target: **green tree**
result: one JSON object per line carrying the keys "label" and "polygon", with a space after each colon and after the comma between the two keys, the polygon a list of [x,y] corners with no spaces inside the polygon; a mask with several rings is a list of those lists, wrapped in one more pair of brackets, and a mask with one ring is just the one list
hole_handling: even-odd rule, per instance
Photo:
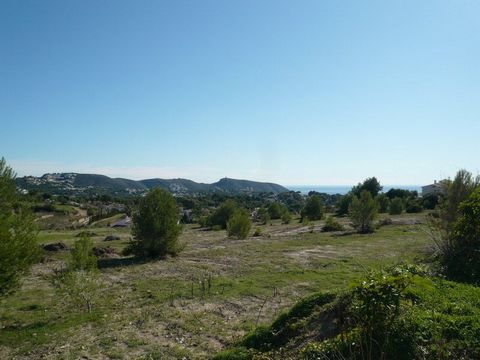
{"label": "green tree", "polygon": [[265,225],[269,222],[270,222],[270,215],[268,209],[264,208],[260,208],[258,211],[258,217],[261,222]]}
{"label": "green tree", "polygon": [[336,214],[339,216],[343,216],[348,214],[349,207],[353,199],[354,195],[350,192],[341,197],[338,201],[337,203],[337,207]]}
{"label": "green tree", "polygon": [[304,218],[308,218],[308,220],[319,220],[323,217],[324,213],[324,206],[323,201],[321,197],[317,195],[314,195],[309,197],[304,208],[301,213],[302,221]]}
{"label": "green tree", "polygon": [[37,237],[37,230],[35,224],[33,215],[24,207],[17,204],[17,198],[16,186],[14,181],[15,175],[12,169],[6,165],[6,161],[3,157],[0,161],[0,295],[5,295],[15,290],[20,284],[21,278],[28,272],[30,268],[39,258],[39,251],[36,243]]}
{"label": "green tree", "polygon": [[352,188],[351,192],[358,197],[359,196],[360,196],[362,191],[368,191],[374,199],[376,197],[383,188],[380,184],[376,177],[370,177],[372,178],[368,178],[361,183],[360,183]]}
{"label": "green tree", "polygon": [[210,225],[213,226],[217,225],[221,227],[222,229],[226,229],[228,221],[238,208],[237,203],[233,200],[229,199],[222,203],[215,211],[212,215],[210,219]]}
{"label": "green tree", "polygon": [[401,199],[403,198],[396,197],[391,200],[389,208],[389,214],[392,215],[398,215],[402,213],[404,209],[404,201]]}
{"label": "green tree", "polygon": [[480,186],[480,177],[474,178],[470,172],[463,170],[458,171],[453,181],[447,181],[443,183],[446,189],[447,195],[446,197],[440,206],[440,226],[448,233],[452,232],[454,226],[458,218],[462,213],[460,206],[460,204],[472,194],[474,190]]}
{"label": "green tree", "polygon": [[246,210],[242,209],[237,209],[233,215],[229,220],[227,226],[227,232],[229,237],[235,237],[239,239],[243,239],[247,238],[249,233],[252,225],[250,218]]}
{"label": "green tree", "polygon": [[281,204],[277,202],[272,202],[268,207],[268,211],[271,219],[280,219],[285,211],[287,211],[285,207]]}
{"label": "green tree", "polygon": [[374,228],[373,223],[378,213],[377,204],[369,191],[365,190],[361,192],[360,197],[354,196],[349,208],[349,215],[352,221],[354,226],[359,233],[368,233],[373,232]]}
{"label": "green tree", "polygon": [[378,206],[379,212],[382,213],[387,213],[389,209],[390,199],[384,194],[379,194],[376,199]]}
{"label": "green tree", "polygon": [[459,205],[460,214],[456,221],[450,234],[441,245],[440,260],[448,277],[454,280],[464,281],[479,284],[480,282],[480,188],[473,192],[470,196]]}
{"label": "green tree", "polygon": [[283,225],[284,224],[289,224],[291,222],[292,218],[292,217],[291,213],[287,210],[285,210],[282,215],[281,217]]}
{"label": "green tree", "polygon": [[162,189],[157,188],[150,191],[145,197],[141,199],[137,210],[133,215],[133,226],[132,233],[134,238],[128,250],[138,256],[156,258],[168,255],[177,255],[180,250],[178,239],[181,229],[179,222],[179,211],[174,197],[168,192]]}

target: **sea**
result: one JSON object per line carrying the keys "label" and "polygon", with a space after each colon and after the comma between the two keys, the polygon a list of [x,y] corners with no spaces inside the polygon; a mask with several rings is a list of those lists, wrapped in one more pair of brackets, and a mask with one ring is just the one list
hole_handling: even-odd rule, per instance
{"label": "sea", "polygon": [[[347,193],[352,189],[353,185],[346,185],[342,186],[334,185],[294,185],[290,186],[286,186],[289,190],[298,191],[303,194],[307,194],[311,191],[315,191],[320,193],[335,194],[339,194],[343,195]],[[421,193],[421,185],[387,185],[383,187],[382,192],[387,192],[392,188],[408,190],[413,191],[418,191],[418,193]]]}

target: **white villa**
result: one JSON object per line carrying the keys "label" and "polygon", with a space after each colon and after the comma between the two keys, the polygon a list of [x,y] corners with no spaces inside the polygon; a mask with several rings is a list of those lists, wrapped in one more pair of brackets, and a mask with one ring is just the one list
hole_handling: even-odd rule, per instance
{"label": "white villa", "polygon": [[422,196],[426,196],[430,194],[440,194],[445,195],[446,193],[446,182],[447,181],[443,180],[437,182],[436,179],[433,184],[422,186]]}

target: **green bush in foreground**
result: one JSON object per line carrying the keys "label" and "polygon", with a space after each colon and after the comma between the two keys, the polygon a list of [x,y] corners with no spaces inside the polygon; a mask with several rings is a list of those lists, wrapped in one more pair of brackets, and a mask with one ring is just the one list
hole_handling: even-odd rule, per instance
{"label": "green bush in foreground", "polygon": [[249,216],[247,212],[242,209],[238,209],[233,215],[228,222],[227,227],[227,232],[229,237],[235,237],[238,239],[243,239],[247,238],[251,228],[252,224]]}
{"label": "green bush in foreground", "polygon": [[271,326],[262,326],[251,332],[234,348],[218,356],[217,359],[257,359],[280,358],[321,359],[391,359],[395,360],[428,359],[480,359],[480,288],[448,281],[428,277],[420,267],[403,265],[369,273],[366,277],[356,283],[347,291],[335,294],[327,294],[317,293],[297,303],[290,311],[279,316]]}
{"label": "green bush in foreground", "polygon": [[5,295],[19,288],[22,276],[28,272],[30,268],[39,258],[39,249],[36,243],[37,237],[37,229],[35,224],[33,215],[25,208],[17,205],[17,199],[16,186],[14,181],[15,175],[12,169],[6,165],[5,159],[0,159],[0,296]]}
{"label": "green bush in foreground", "polygon": [[455,224],[452,233],[448,237],[443,245],[443,250],[440,254],[440,261],[445,271],[445,274],[451,279],[479,284],[480,282],[480,189],[476,189],[465,201],[460,204],[459,209],[461,214]]}
{"label": "green bush in foreground", "polygon": [[100,284],[98,274],[97,259],[93,252],[93,243],[90,237],[84,234],[79,239],[75,241],[74,247],[71,251],[66,270],[57,273],[52,279],[52,283],[56,289],[59,299],[68,306],[76,309],[82,309],[87,312],[91,313],[95,304],[99,301],[99,296]]}

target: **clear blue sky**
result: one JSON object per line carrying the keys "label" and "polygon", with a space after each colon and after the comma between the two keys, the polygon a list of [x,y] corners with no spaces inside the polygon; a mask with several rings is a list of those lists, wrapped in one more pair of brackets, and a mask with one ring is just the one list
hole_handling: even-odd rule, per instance
{"label": "clear blue sky", "polygon": [[294,184],[351,184],[375,175],[385,184],[421,184],[453,174],[462,167],[478,174],[480,163],[480,1],[420,1],[353,1],[207,0],[136,1],[102,0],[53,1],[5,0],[0,1],[0,152],[20,175],[60,171],[92,172],[132,178],[181,177],[210,182],[224,176]]}

